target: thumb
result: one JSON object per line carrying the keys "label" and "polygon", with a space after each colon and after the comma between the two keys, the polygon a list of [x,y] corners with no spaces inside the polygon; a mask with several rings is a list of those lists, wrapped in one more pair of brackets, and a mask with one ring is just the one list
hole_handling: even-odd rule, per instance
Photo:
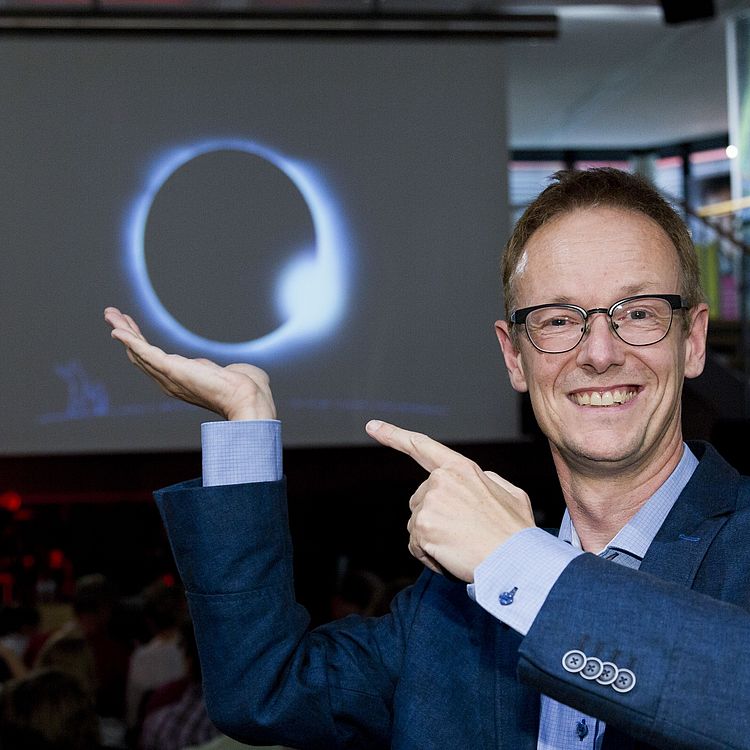
{"label": "thumb", "polygon": [[515,496],[521,494],[525,494],[522,490],[508,481],[498,474],[492,471],[484,471],[485,476],[491,480],[494,483],[502,488],[507,492]]}
{"label": "thumb", "polygon": [[502,486],[507,483],[503,480],[501,476],[496,473],[492,471],[484,471],[485,475],[494,482],[499,485]]}

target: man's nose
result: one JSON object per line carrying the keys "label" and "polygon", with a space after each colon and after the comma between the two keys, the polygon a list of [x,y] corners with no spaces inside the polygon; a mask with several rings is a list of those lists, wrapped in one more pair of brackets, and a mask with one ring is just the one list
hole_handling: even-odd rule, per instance
{"label": "man's nose", "polygon": [[614,365],[622,364],[624,360],[624,343],[616,334],[611,325],[609,316],[605,313],[598,312],[590,314],[587,320],[587,328],[582,341],[578,348],[577,359],[579,366],[588,366],[598,372],[602,372]]}

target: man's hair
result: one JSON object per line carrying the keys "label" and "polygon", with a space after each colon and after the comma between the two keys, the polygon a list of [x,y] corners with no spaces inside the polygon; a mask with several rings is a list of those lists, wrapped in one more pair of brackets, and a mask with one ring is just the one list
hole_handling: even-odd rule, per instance
{"label": "man's hair", "polygon": [[551,184],[530,204],[516,224],[505,248],[502,261],[502,273],[506,318],[516,306],[515,283],[525,247],[535,232],[559,216],[576,210],[605,207],[640,213],[655,221],[668,236],[676,250],[680,269],[680,291],[684,304],[692,306],[705,300],[701,286],[698,261],[693,243],[685,223],[672,207],[649,182],[637,175],[612,168],[597,168],[588,170],[562,170],[553,174]]}
{"label": "man's hair", "polygon": [[100,574],[88,574],[76,580],[76,589],[73,601],[73,607],[76,614],[89,614],[98,613],[114,606],[116,598],[115,589],[112,583],[104,576]]}

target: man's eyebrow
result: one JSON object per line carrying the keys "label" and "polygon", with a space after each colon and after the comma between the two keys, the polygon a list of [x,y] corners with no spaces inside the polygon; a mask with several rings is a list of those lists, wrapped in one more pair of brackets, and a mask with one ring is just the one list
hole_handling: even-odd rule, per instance
{"label": "man's eyebrow", "polygon": [[[646,284],[641,283],[639,284],[632,284],[622,288],[619,293],[617,300],[612,300],[612,302],[641,294],[645,292]],[[579,299],[565,295],[560,295],[549,301],[549,304],[567,304],[581,306]]]}
{"label": "man's eyebrow", "polygon": [[622,292],[623,296],[622,298],[638,295],[644,293],[646,289],[646,283],[641,283],[639,284],[634,284],[623,288]]}

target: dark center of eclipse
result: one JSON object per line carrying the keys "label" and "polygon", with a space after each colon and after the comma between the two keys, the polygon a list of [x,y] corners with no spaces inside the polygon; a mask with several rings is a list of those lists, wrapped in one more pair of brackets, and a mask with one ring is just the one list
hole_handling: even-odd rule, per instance
{"label": "dark center of eclipse", "polygon": [[291,258],[314,248],[314,228],[309,209],[297,187],[282,171],[261,157],[240,151],[223,150],[200,155],[178,168],[166,181],[153,201],[145,229],[144,250],[147,269],[153,287],[162,304],[179,323],[194,333],[212,340],[227,342],[250,341],[271,332],[284,322],[276,308],[275,293],[281,272]]}

